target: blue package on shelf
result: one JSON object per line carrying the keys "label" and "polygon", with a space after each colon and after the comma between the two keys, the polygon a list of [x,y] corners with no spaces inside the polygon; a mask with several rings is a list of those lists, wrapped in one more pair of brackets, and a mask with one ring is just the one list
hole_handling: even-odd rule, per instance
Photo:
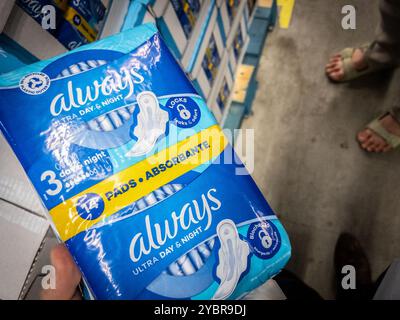
{"label": "blue package on shelf", "polygon": [[234,20],[237,14],[238,8],[240,4],[240,0],[225,0],[226,2],[228,14],[228,16],[231,22]]}
{"label": "blue package on shelf", "polygon": [[224,114],[225,108],[231,91],[228,85],[226,78],[225,77],[217,97],[217,104],[221,112],[221,114]]}
{"label": "blue package on shelf", "polygon": [[234,55],[237,61],[239,59],[241,52],[242,49],[244,44],[244,40],[243,36],[242,29],[243,28],[239,27],[236,35],[234,39],[233,46]]}
{"label": "blue package on shelf", "polygon": [[210,107],[219,123],[222,123],[224,119],[224,115],[227,105],[229,108],[230,93],[233,87],[233,81],[234,81],[229,68],[229,52],[233,51],[232,47],[229,51],[224,52],[224,54],[219,65],[216,77],[209,95],[207,98],[207,103],[209,107]]}
{"label": "blue package on shelf", "polygon": [[186,71],[190,72],[192,58],[196,57],[198,49],[201,43],[204,33],[207,28],[215,0],[192,1],[184,0],[168,2],[163,13],[157,17],[157,25],[165,40],[177,59],[181,61]]}
{"label": "blue package on shelf", "polygon": [[47,5],[51,5],[55,8],[56,12],[56,28],[47,30],[50,33],[55,36],[57,36],[59,24],[63,21],[63,16],[67,1],[63,0],[59,1],[53,0],[38,0],[34,2],[26,0],[16,0],[16,4],[21,8],[38,23],[41,25],[43,18],[42,8]]}
{"label": "blue package on shelf", "polygon": [[234,152],[202,98],[197,93],[161,38],[155,25],[145,24],[48,60],[44,60],[0,76],[0,129],[13,149],[47,209],[58,237],[64,242],[78,265],[92,297],[99,299],[234,299],[241,298],[279,272],[290,258],[291,246],[285,230],[239,159],[232,163]]}
{"label": "blue package on shelf", "polygon": [[202,62],[202,67],[211,86],[213,85],[215,78],[217,74],[219,64],[221,60],[221,57],[218,51],[218,50],[215,39],[213,35],[211,35],[211,38]]}
{"label": "blue package on shelf", "polygon": [[[233,38],[232,45],[232,49],[229,53],[229,69],[231,70],[231,74],[234,76],[238,67],[243,61],[244,57],[248,52],[248,48],[250,44],[253,40],[251,36],[248,31],[245,19],[243,16],[239,24],[237,31]],[[254,24],[254,18],[253,21]]]}
{"label": "blue package on shelf", "polygon": [[[104,22],[105,14],[106,9],[100,0],[80,0],[78,1],[69,1],[64,13],[64,19],[62,25],[62,29],[59,30],[57,37],[60,39],[68,41],[66,47],[71,49],[71,41],[86,43],[95,41]],[[70,31],[65,22],[69,23],[76,33],[70,32]],[[68,33],[67,37],[62,33]],[[71,39],[74,35],[76,39]],[[65,42],[59,41],[62,42],[65,46]]]}
{"label": "blue package on shelf", "polygon": [[171,0],[171,3],[178,17],[180,23],[182,27],[187,38],[190,38],[195,24],[199,15],[201,6],[199,0]]}
{"label": "blue package on shelf", "polygon": [[216,9],[214,8],[211,21],[207,24],[207,28],[202,40],[201,45],[192,56],[193,61],[191,69],[186,69],[193,80],[197,90],[201,93],[204,98],[207,99],[211,91],[219,70],[220,64],[224,54],[225,48],[220,32],[219,27],[216,22]]}
{"label": "blue package on shelf", "polygon": [[69,1],[69,5],[66,11],[73,10],[75,14],[79,14],[89,25],[92,28],[98,33],[100,30],[105,17],[106,9],[101,0],[81,0],[77,1]]}
{"label": "blue package on shelf", "polygon": [[70,50],[78,47],[83,44],[95,41],[104,21],[105,13],[105,7],[100,0],[82,0],[78,1],[56,0],[40,0],[36,1],[34,7],[30,1],[22,0],[17,0],[17,4],[38,23],[41,24],[43,16],[42,9],[45,5],[52,5],[56,10],[56,28],[46,30],[50,33],[65,47]]}
{"label": "blue package on shelf", "polygon": [[213,12],[215,0],[176,0],[172,1],[148,0],[132,0],[129,5],[122,29],[124,31],[147,22],[156,22],[158,28],[169,48],[177,59],[181,61],[184,66],[186,72],[190,73],[194,66],[196,60],[199,55],[200,47],[204,41],[205,31],[209,29],[211,14]]}
{"label": "blue package on shelf", "polygon": [[57,29],[58,31],[56,37],[59,42],[65,46],[68,50],[72,50],[80,46],[89,42],[87,38],[82,35],[72,24],[65,20],[61,20]]}
{"label": "blue package on shelf", "polygon": [[[231,29],[234,17],[233,14],[233,10],[229,5],[229,1],[225,0],[217,0],[216,5],[217,3],[218,11],[218,23],[220,26],[221,34],[224,40],[224,42],[227,40],[230,30]],[[235,2],[230,5],[235,5]],[[228,6],[230,10],[228,12]]]}
{"label": "blue package on shelf", "polygon": [[215,6],[215,0],[206,1],[203,2],[203,13],[201,22],[196,25],[197,31],[192,37],[181,60],[182,63],[186,71],[192,74],[196,74],[201,65],[201,63],[205,49],[208,44],[209,38],[214,29],[216,21],[217,15],[217,9]]}
{"label": "blue package on shelf", "polygon": [[229,50],[232,45],[235,36],[243,18],[245,19],[247,6],[246,7],[247,2],[245,1],[223,0],[219,0],[219,23],[221,26],[221,33],[225,33],[225,40],[226,46]]}

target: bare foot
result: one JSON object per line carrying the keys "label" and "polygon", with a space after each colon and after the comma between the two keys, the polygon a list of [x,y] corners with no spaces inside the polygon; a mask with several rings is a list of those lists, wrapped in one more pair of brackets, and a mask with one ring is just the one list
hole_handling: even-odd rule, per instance
{"label": "bare foot", "polygon": [[[374,152],[378,153],[382,152],[386,152],[392,149],[392,147],[382,137],[372,130],[367,128],[358,133],[357,138],[360,144],[361,148],[369,152]],[[400,124],[391,114],[387,114],[387,115],[380,119],[382,126],[390,133],[395,135],[400,136]]]}
{"label": "bare foot", "polygon": [[[341,81],[344,77],[344,70],[342,58],[341,54],[337,53],[331,57],[329,63],[326,65],[325,70],[329,78],[335,81]],[[355,49],[352,57],[352,61],[356,70],[361,71],[369,67],[364,59],[364,52],[360,49]]]}

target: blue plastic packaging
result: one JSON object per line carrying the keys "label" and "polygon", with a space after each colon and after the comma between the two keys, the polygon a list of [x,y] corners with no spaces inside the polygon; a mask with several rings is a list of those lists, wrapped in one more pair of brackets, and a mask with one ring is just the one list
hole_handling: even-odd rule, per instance
{"label": "blue plastic packaging", "polygon": [[290,243],[286,232],[257,187],[250,175],[243,174],[244,166],[239,160],[232,161],[233,151],[203,100],[197,93],[160,37],[154,25],[147,24],[74,50],[64,55],[30,65],[0,76],[0,128],[19,159],[47,209],[57,235],[67,246],[80,269],[92,297],[99,299],[239,299],[282,270],[290,256]]}
{"label": "blue plastic packaging", "polygon": [[83,44],[94,41],[97,37],[98,33],[103,25],[106,9],[100,0],[81,0],[77,1],[59,0],[17,0],[17,4],[38,23],[42,24],[43,15],[42,11],[45,6],[50,5],[54,7],[56,23],[55,29],[48,29],[47,31],[52,34],[55,38],[69,50],[75,49]]}

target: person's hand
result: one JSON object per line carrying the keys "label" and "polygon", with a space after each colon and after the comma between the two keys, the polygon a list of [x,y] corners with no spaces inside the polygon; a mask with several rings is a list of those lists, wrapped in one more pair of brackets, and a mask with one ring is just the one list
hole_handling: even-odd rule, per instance
{"label": "person's hand", "polygon": [[81,279],[81,275],[79,270],[66,247],[61,244],[52,249],[50,256],[51,262],[55,269],[55,289],[43,289],[41,293],[41,299],[46,300],[78,300],[82,299],[81,295],[78,289],[79,284]]}

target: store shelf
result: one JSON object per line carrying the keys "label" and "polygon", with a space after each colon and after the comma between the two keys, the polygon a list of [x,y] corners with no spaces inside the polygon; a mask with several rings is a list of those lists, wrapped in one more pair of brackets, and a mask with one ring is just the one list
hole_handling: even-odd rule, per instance
{"label": "store shelf", "polygon": [[192,34],[188,42],[185,50],[181,60],[183,66],[186,71],[196,75],[198,71],[199,64],[197,63],[198,57],[203,55],[208,41],[207,39],[211,36],[214,26],[216,22],[217,15],[217,11],[215,7],[215,0],[206,0],[203,4],[200,12],[199,17]]}
{"label": "store shelf", "polygon": [[221,125],[224,126],[224,124],[229,115],[229,110],[234,99],[233,97],[234,95],[235,87],[237,84],[237,74],[239,69],[243,62],[246,55],[247,49],[251,39],[249,35],[244,42],[244,44],[240,55],[237,62],[237,66],[235,70],[234,81],[235,79],[234,88],[228,101],[227,106],[222,115],[221,121]]}
{"label": "store shelf", "polygon": [[128,10],[130,0],[115,0],[111,2],[111,5],[107,14],[106,20],[100,34],[99,39],[105,38],[106,37],[120,32],[125,20],[125,16]]}
{"label": "store shelf", "polygon": [[[225,74],[230,70],[233,74],[242,63],[255,66],[254,76],[256,74],[259,61],[268,32],[275,23],[277,14],[276,0],[258,0],[254,12],[248,12],[247,1],[240,1],[233,19],[230,23],[223,45],[223,52],[219,49],[221,58],[217,73],[206,97],[209,105],[223,125],[230,122],[230,107],[235,105],[235,100],[230,95],[222,113],[216,106],[216,100],[224,81]],[[181,57],[179,59],[184,69],[195,82],[199,72],[209,40],[217,27],[224,28],[218,22],[222,0],[204,0],[195,25],[190,37],[180,44]],[[67,51],[51,34],[42,30],[40,26],[20,8],[15,5],[4,29],[5,34],[36,57],[40,59],[45,59]],[[106,20],[100,34],[101,38],[120,32],[127,17],[128,10],[133,3],[129,0],[121,0],[115,1],[104,0],[105,5],[109,7]],[[148,10],[149,15],[156,15],[157,19],[165,19],[165,12],[173,10],[172,5],[166,1],[156,1],[146,7],[146,0],[141,7]],[[239,28],[242,30],[243,46],[240,56],[235,58],[233,67],[230,57]],[[247,115],[251,109],[251,98],[246,98],[244,102],[238,102],[246,105],[242,108]],[[256,84],[255,79],[249,87],[246,97],[253,97]],[[176,17],[169,22],[177,28],[179,22]],[[3,7],[9,6],[14,1],[10,0],[2,3]],[[174,29],[168,30],[170,36],[174,34]],[[6,10],[0,12],[5,15]],[[245,21],[245,26],[243,29],[243,21]],[[233,114],[238,114],[237,109]],[[180,39],[172,39],[176,42]]]}
{"label": "store shelf", "polygon": [[0,3],[0,33],[2,32],[5,25],[11,12],[15,2],[15,0],[2,0]]}
{"label": "store shelf", "polygon": [[246,1],[241,1],[239,6],[237,10],[237,13],[232,24],[231,28],[227,37],[226,44],[227,49],[229,50],[232,45],[234,39],[236,34],[237,30],[239,27],[243,15],[245,4],[246,6]]}
{"label": "store shelf", "polygon": [[229,109],[228,115],[225,122],[223,126],[224,129],[228,129],[232,132],[232,136],[234,136],[235,130],[236,129],[240,128],[243,119],[245,115],[245,107],[243,104],[237,103],[232,103]]}
{"label": "store shelf", "polygon": [[[277,11],[276,1],[268,1],[269,7],[265,6],[267,1],[259,1],[264,5],[257,7],[249,29],[249,44],[243,59],[243,65],[238,67],[238,71],[236,75],[237,82],[233,93],[231,105],[222,122],[223,127],[227,129],[234,130],[240,128],[241,122],[245,116],[251,114],[252,104],[255,97],[258,86],[257,79],[257,73],[260,60],[268,33],[276,23]],[[242,71],[243,69],[252,70],[250,75]],[[243,76],[241,79],[241,72]]]}
{"label": "store shelf", "polygon": [[255,18],[270,20],[271,25],[275,25],[277,17],[278,12],[277,9],[277,4],[276,0],[271,0],[267,1],[260,1],[255,13]]}
{"label": "store shelf", "polygon": [[68,50],[49,33],[43,29],[41,27],[36,21],[15,4],[4,28],[2,32],[29,52],[39,59],[47,59],[65,52]]}
{"label": "store shelf", "polygon": [[254,18],[249,31],[250,37],[250,42],[247,50],[247,54],[255,56],[259,56],[261,55],[268,32],[268,29],[270,24],[269,20],[257,18]]}

